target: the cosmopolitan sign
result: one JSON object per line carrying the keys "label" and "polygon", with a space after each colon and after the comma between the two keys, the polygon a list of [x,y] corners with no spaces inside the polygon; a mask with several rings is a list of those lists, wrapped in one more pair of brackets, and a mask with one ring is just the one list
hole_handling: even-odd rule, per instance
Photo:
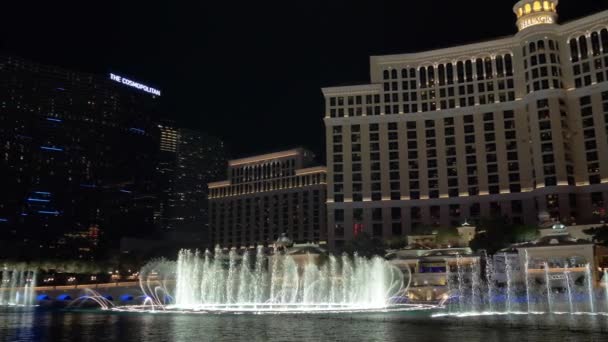
{"label": "the cosmopolitan sign", "polygon": [[161,91],[156,89],[139,83],[117,75],[111,73],[110,76],[111,80],[115,81],[134,88],[141,90],[154,95],[161,96]]}
{"label": "the cosmopolitan sign", "polygon": [[538,14],[540,15],[532,16],[527,16],[521,19],[520,20],[518,24],[519,26],[519,30],[522,30],[528,27],[529,27],[541,24],[553,24],[555,21],[554,17],[550,14]]}

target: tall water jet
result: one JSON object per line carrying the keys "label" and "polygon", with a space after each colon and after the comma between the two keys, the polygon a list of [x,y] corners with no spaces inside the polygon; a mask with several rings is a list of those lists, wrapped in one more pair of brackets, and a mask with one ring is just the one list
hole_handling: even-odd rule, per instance
{"label": "tall water jet", "polygon": [[566,263],[564,271],[564,276],[566,284],[568,298],[570,314],[574,313],[573,295],[572,290],[570,279],[570,273],[568,265]]}
{"label": "tall water jet", "polygon": [[471,310],[475,312],[476,311],[480,310],[481,304],[481,284],[480,265],[478,260],[471,265],[472,270],[471,271]]}
{"label": "tall water jet", "polygon": [[450,300],[453,292],[451,267],[450,266],[449,262],[446,258],[445,264],[446,270],[446,284],[447,290],[445,298],[445,303],[447,303],[448,307],[448,311],[452,312],[452,307],[450,304]]}
{"label": "tall water jet", "polygon": [[594,281],[593,276],[591,270],[591,266],[588,262],[586,266],[585,276],[586,280],[587,292],[589,303],[590,312],[595,314],[595,306],[593,284]]}
{"label": "tall water jet", "polygon": [[462,257],[459,255],[457,255],[457,270],[458,276],[459,304],[459,308],[461,312],[465,312],[465,303],[466,297],[464,283],[464,272],[461,261]]}
{"label": "tall water jet", "polygon": [[527,248],[525,251],[525,258],[524,263],[525,261],[524,267],[525,277],[525,281],[527,308],[527,312],[530,313],[531,311],[531,298],[530,294],[529,273],[529,256]]}
{"label": "tall water jet", "polygon": [[549,273],[549,266],[547,262],[544,262],[545,283],[547,296],[547,302],[548,310],[549,314],[554,312],[553,303],[553,296],[551,284],[551,279]]}
{"label": "tall water jet", "polygon": [[0,306],[8,305],[13,306],[29,306],[33,305],[34,299],[34,289],[36,285],[36,272],[21,267],[12,269],[5,267],[1,275],[0,282]]}
{"label": "tall water jet", "polygon": [[608,270],[606,270],[605,269],[603,278],[604,280],[604,297],[606,305],[606,312],[608,312]]}
{"label": "tall water jet", "polygon": [[510,260],[507,253],[504,253],[504,258],[506,279],[507,283],[506,296],[506,311],[511,313],[512,309],[512,266]]}
{"label": "tall water jet", "polygon": [[488,255],[486,251],[484,251],[484,255],[486,262],[486,268],[485,272],[486,272],[487,297],[487,301],[491,312],[493,312],[494,308],[493,299],[495,291],[494,286],[494,265],[493,261]]}

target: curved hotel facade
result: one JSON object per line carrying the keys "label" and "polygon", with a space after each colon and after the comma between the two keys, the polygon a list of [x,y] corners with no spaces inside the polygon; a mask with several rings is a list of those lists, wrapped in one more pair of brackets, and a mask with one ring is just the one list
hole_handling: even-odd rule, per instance
{"label": "curved hotel facade", "polygon": [[370,57],[371,84],[325,88],[328,183],[328,240],[336,247],[363,231],[385,239],[410,233],[423,226],[459,226],[463,221],[495,216],[507,216],[515,223],[536,224],[540,212],[547,212],[553,219],[568,223],[594,223],[603,219],[608,201],[608,10],[561,25],[557,24],[557,0],[547,1],[523,0],[514,6],[519,32],[513,36],[492,41],[419,53]]}

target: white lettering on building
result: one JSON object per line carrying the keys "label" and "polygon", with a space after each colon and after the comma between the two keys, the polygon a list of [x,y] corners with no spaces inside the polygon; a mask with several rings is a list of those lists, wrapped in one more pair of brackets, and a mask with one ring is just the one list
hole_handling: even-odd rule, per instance
{"label": "white lettering on building", "polygon": [[114,81],[143,91],[157,96],[161,96],[161,91],[156,89],[139,83],[117,75],[111,73],[110,75],[110,79]]}

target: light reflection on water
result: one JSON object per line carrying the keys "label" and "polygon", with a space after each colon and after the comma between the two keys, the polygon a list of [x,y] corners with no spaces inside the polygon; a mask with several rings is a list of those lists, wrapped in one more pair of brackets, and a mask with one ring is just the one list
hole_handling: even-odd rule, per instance
{"label": "light reflection on water", "polygon": [[[606,341],[608,337],[608,319],[599,317],[593,322],[587,317],[584,322],[579,321],[580,317],[563,317],[543,327],[529,317],[524,317],[511,321],[504,317],[470,318],[466,319],[448,318],[429,319],[426,314],[398,313],[339,315],[193,315],[153,314],[132,314],[101,312],[17,311],[0,309],[0,341],[55,341],[59,342],[86,341],[170,341],[183,342],[206,341],[222,342],[229,341],[412,341],[420,342],[451,341],[483,342],[488,341]],[[592,327],[594,332],[577,329],[583,325]]]}

